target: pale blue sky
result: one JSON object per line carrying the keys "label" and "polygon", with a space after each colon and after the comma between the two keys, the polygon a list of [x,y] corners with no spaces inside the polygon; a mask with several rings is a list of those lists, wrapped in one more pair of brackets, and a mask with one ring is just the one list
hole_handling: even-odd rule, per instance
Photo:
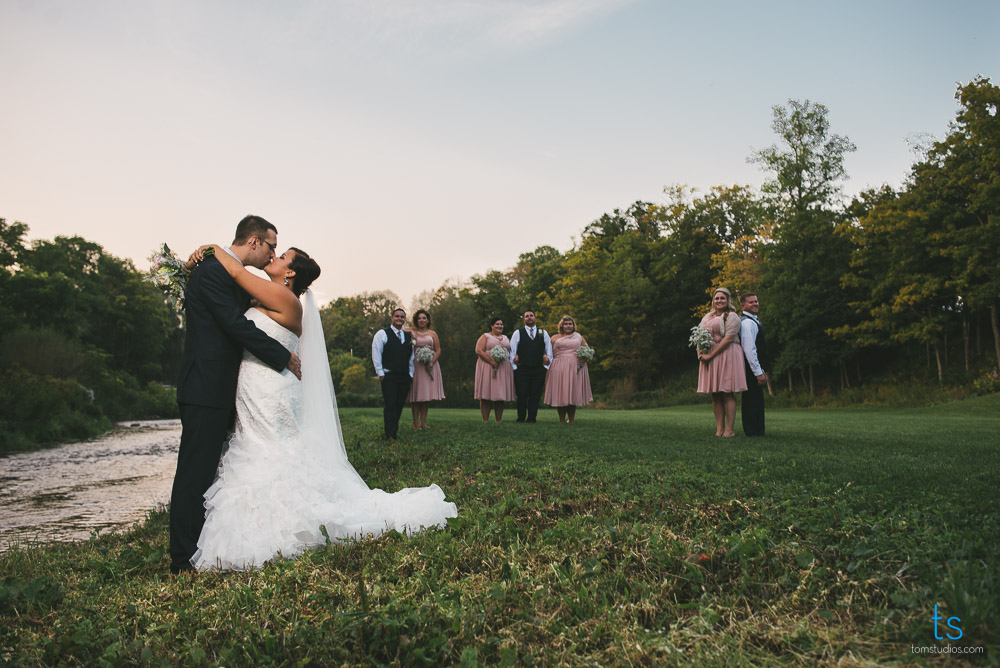
{"label": "pale blue sky", "polygon": [[906,142],[925,134],[941,137],[955,114],[955,83],[1000,73],[999,2],[673,2],[646,0],[368,0],[260,2],[0,0],[0,216],[29,223],[32,238],[80,234],[145,267],[145,256],[163,240],[184,251],[206,241],[228,242],[237,221],[250,211],[266,217],[279,228],[279,246],[297,245],[314,254],[324,269],[315,289],[321,299],[389,288],[405,299],[452,278],[514,265],[519,254],[546,243],[566,251],[589,221],[636,200],[663,201],[663,186],[758,185],[764,176],[745,157],[772,142],[771,107],[794,97],[827,104],[833,131],[854,140],[859,150],[848,158],[848,192],[883,183],[900,184],[914,158]]}

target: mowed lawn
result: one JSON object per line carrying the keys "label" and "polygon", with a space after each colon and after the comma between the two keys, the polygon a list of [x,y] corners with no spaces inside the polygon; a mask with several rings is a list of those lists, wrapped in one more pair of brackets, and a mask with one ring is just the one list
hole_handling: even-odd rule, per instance
{"label": "mowed lawn", "polygon": [[[438,482],[460,511],[446,529],[333,545],[252,573],[205,573],[177,578],[167,575],[167,523],[162,511],[134,530],[70,545],[16,547],[0,557],[0,661],[30,664],[135,664],[316,665],[893,665],[936,660],[911,653],[913,646],[983,647],[983,654],[951,654],[948,665],[979,665],[1000,662],[1000,395],[918,409],[794,409],[767,412],[768,437],[716,439],[710,405],[636,411],[580,411],[576,425],[559,425],[554,411],[542,411],[537,425],[516,424],[511,409],[502,424],[482,424],[476,410],[431,409],[428,432],[402,429],[399,443],[378,441],[382,413],[373,409],[341,410],[351,460],[370,485],[389,490]],[[935,604],[942,618],[935,630]]]}

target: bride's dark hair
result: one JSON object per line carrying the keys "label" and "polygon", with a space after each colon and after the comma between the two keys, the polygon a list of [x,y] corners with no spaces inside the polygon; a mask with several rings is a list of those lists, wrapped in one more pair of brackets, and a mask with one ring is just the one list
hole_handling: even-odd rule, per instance
{"label": "bride's dark hair", "polygon": [[295,272],[292,287],[293,292],[297,297],[301,295],[321,273],[319,265],[305,252],[297,248],[291,247],[289,249],[295,253],[289,264],[289,269]]}

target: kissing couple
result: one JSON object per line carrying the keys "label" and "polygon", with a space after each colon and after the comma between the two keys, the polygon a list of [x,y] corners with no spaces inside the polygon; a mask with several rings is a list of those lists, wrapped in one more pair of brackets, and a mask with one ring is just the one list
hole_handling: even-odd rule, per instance
{"label": "kissing couple", "polygon": [[[276,257],[277,229],[265,219],[250,215],[239,223],[230,247],[203,246],[191,256],[198,263],[189,277],[185,301],[186,331],[177,395],[183,427],[170,505],[170,572],[219,569],[250,570],[278,557],[292,557],[333,540],[377,536],[391,529],[411,534],[425,527],[446,525],[446,518],[458,516],[455,504],[446,501],[441,487],[407,488],[392,494],[369,488],[347,458],[318,308],[309,286],[320,274],[320,267],[306,252],[292,247]],[[246,265],[265,271],[267,279],[247,271]]]}

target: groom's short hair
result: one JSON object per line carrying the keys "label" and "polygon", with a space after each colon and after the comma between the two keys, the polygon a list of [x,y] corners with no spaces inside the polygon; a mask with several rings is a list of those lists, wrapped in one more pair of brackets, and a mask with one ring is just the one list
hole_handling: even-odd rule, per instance
{"label": "groom's short hair", "polygon": [[238,224],[232,245],[237,246],[245,245],[252,236],[256,236],[262,239],[266,236],[268,230],[273,230],[277,235],[277,230],[275,226],[261,217],[253,215],[247,215]]}

